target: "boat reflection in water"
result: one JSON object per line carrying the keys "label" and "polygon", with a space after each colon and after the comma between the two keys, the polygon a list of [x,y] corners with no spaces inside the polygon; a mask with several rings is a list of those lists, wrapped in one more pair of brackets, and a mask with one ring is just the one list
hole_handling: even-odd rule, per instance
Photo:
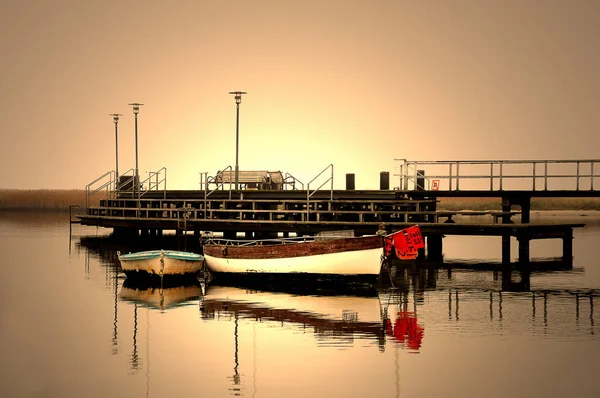
{"label": "boat reflection in water", "polygon": [[151,308],[163,310],[182,305],[189,301],[198,300],[203,294],[202,286],[198,280],[192,279],[183,284],[153,284],[141,283],[135,280],[125,279],[122,286],[119,296],[120,300],[134,303]]}
{"label": "boat reflection in water", "polygon": [[385,348],[386,336],[391,337],[401,344],[410,341],[406,347],[416,350],[420,348],[423,332],[422,326],[417,329],[416,312],[398,311],[393,308],[401,301],[397,292],[392,289],[382,294],[374,290],[355,291],[351,294],[338,295],[337,290],[327,291],[321,286],[318,291],[311,289],[293,289],[289,291],[281,287],[261,286],[260,291],[257,286],[245,287],[209,284],[200,305],[202,319],[217,319],[224,315],[239,318],[251,319],[258,322],[273,321],[286,326],[293,326],[302,331],[312,330],[320,346],[332,345],[338,347],[351,346],[355,340],[367,340],[375,343],[382,352]]}

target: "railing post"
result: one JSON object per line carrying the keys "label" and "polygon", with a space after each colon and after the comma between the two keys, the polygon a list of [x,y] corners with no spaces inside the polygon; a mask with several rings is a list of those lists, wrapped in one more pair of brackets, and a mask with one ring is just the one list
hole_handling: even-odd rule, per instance
{"label": "railing post", "polygon": [[331,166],[331,184],[330,197],[330,201],[333,201],[333,193],[334,175],[334,167],[332,163]]}
{"label": "railing post", "polygon": [[490,162],[490,191],[493,191],[493,181],[494,175],[493,164],[494,163]]}
{"label": "railing post", "polygon": [[591,189],[593,192],[594,188],[594,161],[591,161]]}
{"label": "railing post", "polygon": [[546,190],[548,189],[547,185],[548,179],[548,162],[546,161],[544,161],[544,190]]}
{"label": "railing post", "polygon": [[499,190],[502,191],[503,189],[503,165],[502,161],[500,161],[499,166]]}
{"label": "railing post", "polygon": [[452,183],[453,179],[452,172],[452,164],[450,161],[449,166],[449,191],[452,191]]}
{"label": "railing post", "polygon": [[163,199],[166,199],[166,195],[167,189],[166,185],[167,183],[167,170],[168,169],[164,168],[164,172],[163,189]]}
{"label": "railing post", "polygon": [[580,161],[577,161],[576,164],[576,190],[579,191],[579,187],[580,173]]}
{"label": "railing post", "polygon": [[536,163],[534,160],[533,165],[533,175],[532,188],[534,192],[536,189]]}
{"label": "railing post", "polygon": [[460,190],[459,185],[459,163],[457,160],[456,165],[456,190],[458,191]]}
{"label": "railing post", "polygon": [[306,194],[307,192],[306,213],[307,217],[306,221],[309,221],[310,206],[309,204],[310,196],[309,191],[310,193],[310,181],[307,185],[307,189]]}
{"label": "railing post", "polygon": [[409,189],[409,181],[410,179],[408,175],[410,171],[410,164],[408,160],[404,160],[404,189],[408,191]]}

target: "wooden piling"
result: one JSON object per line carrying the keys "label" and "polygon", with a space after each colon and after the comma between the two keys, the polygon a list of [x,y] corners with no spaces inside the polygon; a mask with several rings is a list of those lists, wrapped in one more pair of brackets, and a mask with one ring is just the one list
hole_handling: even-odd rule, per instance
{"label": "wooden piling", "polygon": [[502,263],[503,265],[507,265],[511,263],[511,239],[510,235],[502,235]]}
{"label": "wooden piling", "polygon": [[439,262],[443,262],[443,235],[439,234],[432,234],[427,236],[426,240],[427,244],[427,259],[431,261]]}
{"label": "wooden piling", "polygon": [[573,264],[573,231],[571,230],[567,232],[566,232],[564,237],[562,238],[563,254],[563,262],[568,265],[572,266]]}

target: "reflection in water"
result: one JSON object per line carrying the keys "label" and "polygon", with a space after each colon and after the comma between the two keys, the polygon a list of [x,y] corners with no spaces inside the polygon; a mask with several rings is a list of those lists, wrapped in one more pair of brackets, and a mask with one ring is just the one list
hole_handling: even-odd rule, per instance
{"label": "reflection in water", "polygon": [[112,353],[114,355],[118,353],[118,335],[117,337],[118,331],[117,327],[118,315],[118,274],[115,267],[113,279],[114,293],[114,312],[113,331],[112,342],[113,348]]}
{"label": "reflection in water", "polygon": [[137,312],[138,306],[136,302],[134,305],[134,315],[133,338],[133,349],[131,357],[131,368],[134,373],[138,371],[139,363],[139,359],[137,351]]}
{"label": "reflection in water", "polygon": [[368,297],[350,296],[328,296],[292,295],[287,293],[244,289],[228,286],[209,285],[203,298],[200,309],[202,319],[218,319],[222,313],[236,318],[241,317],[259,322],[264,321],[274,321],[282,325],[291,325],[303,330],[311,327],[319,342],[324,345],[335,344],[339,347],[351,345],[354,339],[374,338],[383,349],[385,342],[380,302],[377,295]]}
{"label": "reflection in water", "polygon": [[140,281],[129,279],[124,280],[119,296],[121,300],[131,302],[155,309],[164,310],[181,305],[185,305],[188,301],[198,300],[202,293],[202,287],[200,282],[196,279],[192,279],[183,284],[171,284],[167,282],[157,286]]}
{"label": "reflection in water", "polygon": [[[565,280],[578,276],[582,270],[542,272],[529,272],[518,270],[480,270],[453,268],[442,270],[435,268],[391,267],[390,274],[392,288],[342,291],[321,286],[317,289],[280,285],[220,285],[216,279],[206,286],[206,295],[200,282],[187,286],[137,286],[134,281],[125,279],[120,290],[116,286],[118,278],[113,275],[111,287],[118,296],[114,301],[113,344],[117,342],[117,301],[132,303],[132,312],[126,311],[126,316],[133,321],[133,350],[127,357],[129,367],[135,374],[146,365],[146,395],[150,390],[149,347],[150,334],[149,315],[146,320],[146,358],[140,358],[137,343],[142,344],[137,335],[139,307],[165,312],[193,302],[198,304],[200,320],[225,323],[218,330],[226,330],[232,343],[214,347],[210,354],[229,357],[228,364],[215,371],[223,383],[223,391],[235,396],[269,394],[270,386],[259,380],[258,366],[270,367],[269,358],[274,354],[267,343],[257,347],[263,326],[273,330],[286,342],[295,340],[294,334],[308,334],[314,349],[370,350],[376,347],[382,356],[394,355],[394,359],[387,363],[391,383],[395,382],[396,395],[400,393],[400,375],[405,373],[402,352],[418,353],[430,347],[439,347],[440,340],[468,335],[474,341],[482,336],[502,336],[498,341],[514,340],[518,342],[524,336],[535,341],[544,339],[589,341],[596,334],[594,318],[594,299],[598,294],[598,290],[583,288],[566,288]],[[105,272],[115,275],[119,272],[117,261],[112,263],[116,248],[102,245],[89,249],[92,263],[100,263]],[[102,273],[87,271],[90,278],[103,282]],[[201,339],[211,339],[210,333],[202,331]],[[153,345],[165,344],[153,338]],[[158,322],[166,322],[166,317],[161,317]]]}
{"label": "reflection in water", "polygon": [[240,389],[241,380],[238,369],[239,367],[239,359],[238,355],[239,355],[238,329],[239,325],[238,324],[239,320],[236,312],[234,323],[234,365],[234,373],[232,377],[231,377],[233,382],[233,386],[230,390],[233,395],[237,396],[241,395],[241,387]]}

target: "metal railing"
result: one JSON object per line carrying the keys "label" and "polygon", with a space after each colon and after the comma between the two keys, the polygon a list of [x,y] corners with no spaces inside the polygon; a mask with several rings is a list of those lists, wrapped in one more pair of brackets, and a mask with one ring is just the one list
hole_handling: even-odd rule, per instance
{"label": "metal railing", "polygon": [[108,199],[114,195],[114,191],[110,188],[114,187],[115,174],[116,173],[112,170],[105,173],[90,183],[86,187],[86,209],[88,208],[91,200],[91,196],[98,192],[102,190],[106,190],[106,202],[108,207]]}
{"label": "metal railing", "polygon": [[[479,190],[507,190],[507,185],[512,184],[508,189],[519,190],[573,190],[578,191],[585,190],[594,191],[600,181],[600,159],[558,160],[461,160],[439,161],[411,161],[404,159],[394,159],[399,163],[399,190],[414,190],[423,189],[457,191],[461,190],[461,182],[463,187],[468,184],[470,189]],[[423,181],[427,186],[418,184]]]}
{"label": "metal railing", "polygon": [[[310,198],[326,184],[330,181],[330,200],[333,200],[333,186],[334,168],[333,164],[330,164],[312,179],[307,185],[306,194],[307,192],[306,203],[306,207],[307,221],[309,221],[310,211]],[[317,188],[311,193],[310,190],[310,185],[328,170],[332,171],[330,177],[326,180]]]}
{"label": "metal railing", "polygon": [[[222,175],[224,171],[228,171],[233,172],[231,164],[222,170],[218,171],[216,176],[207,176],[207,172],[205,175],[205,179],[204,210],[204,219],[208,218],[207,199],[210,195],[216,191],[221,187],[223,187],[225,183],[223,180],[219,181],[216,177],[220,174]],[[233,183],[229,182],[229,198],[231,201],[232,195],[232,184]],[[215,188],[208,192],[209,186],[213,182],[216,185]]]}
{"label": "metal railing", "polygon": [[291,186],[293,190],[297,190],[296,185],[297,184],[301,185],[301,188],[298,190],[304,190],[304,183],[303,183],[295,177],[292,175],[286,172],[283,182],[285,188],[287,186]]}
{"label": "metal railing", "polygon": [[[131,192],[133,198],[134,191],[134,186],[135,174],[135,170],[132,168],[125,172],[120,174],[115,181],[115,191],[119,194],[125,191]],[[131,172],[131,176],[123,181],[118,181],[128,176],[126,175]],[[123,187],[132,187],[129,189],[123,189]]]}
{"label": "metal railing", "polygon": [[148,183],[148,188],[142,192],[140,192],[140,197],[145,195],[148,192],[154,190],[159,191],[162,183],[163,199],[166,199],[166,194],[167,188],[166,190],[167,171],[166,167],[164,167],[155,172],[149,172],[148,177],[144,181],[140,182],[140,188],[146,183]]}
{"label": "metal railing", "polygon": [[[136,187],[136,177],[133,173],[130,178],[124,179],[129,172],[135,172],[131,169],[120,175],[118,180],[114,170],[109,171],[94,180],[86,186],[86,212],[90,208],[91,196],[104,189],[106,193],[106,204],[105,209],[107,212],[110,207],[109,199],[115,199],[125,192],[130,193],[132,198],[137,194],[138,200],[137,210],[138,218],[140,209],[139,198],[151,190],[160,190],[161,186],[163,191],[163,199],[166,199],[166,188],[167,172],[165,166],[156,172],[149,172],[149,176]],[[141,193],[140,187],[147,182],[148,188]]]}

